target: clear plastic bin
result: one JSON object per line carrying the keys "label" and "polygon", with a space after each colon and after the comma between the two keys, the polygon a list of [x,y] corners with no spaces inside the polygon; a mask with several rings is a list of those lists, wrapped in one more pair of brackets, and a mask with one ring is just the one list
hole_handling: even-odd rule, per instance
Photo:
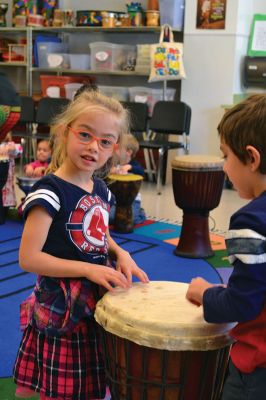
{"label": "clear plastic bin", "polygon": [[65,85],[64,83],[66,98],[67,98],[71,100],[73,99],[77,91],[83,84],[81,83],[66,83]]}
{"label": "clear plastic bin", "polygon": [[90,68],[90,56],[87,54],[70,54],[70,68],[74,70],[89,70]]}
{"label": "clear plastic bin", "polygon": [[94,42],[89,44],[91,55],[91,70],[107,70],[111,71],[122,70],[126,70],[127,65],[132,61],[132,59],[136,60],[136,45],[116,44],[105,42]]}
{"label": "clear plastic bin", "polygon": [[113,97],[120,101],[128,101],[129,97],[129,91],[127,87],[112,86],[108,86],[98,85],[98,88],[101,93],[109,97]]}
{"label": "clear plastic bin", "polygon": [[53,68],[57,68],[68,69],[70,66],[70,61],[69,54],[65,53],[48,53],[46,57],[47,57],[47,61],[48,67]]}
{"label": "clear plastic bin", "polygon": [[49,65],[47,59],[47,55],[50,54],[55,53],[59,53],[63,54],[67,53],[67,47],[68,47],[66,43],[46,42],[41,42],[37,44],[38,57],[39,67],[42,68],[49,68]]}
{"label": "clear plastic bin", "polygon": [[[129,95],[130,101],[134,102],[138,102],[147,103],[148,105],[148,109],[149,115],[151,115],[153,111],[154,106],[157,101],[163,100],[163,89],[152,88],[146,87],[129,87]],[[170,101],[174,100],[175,94],[175,89],[171,88],[167,88],[166,95],[166,99],[164,100],[168,100]]]}

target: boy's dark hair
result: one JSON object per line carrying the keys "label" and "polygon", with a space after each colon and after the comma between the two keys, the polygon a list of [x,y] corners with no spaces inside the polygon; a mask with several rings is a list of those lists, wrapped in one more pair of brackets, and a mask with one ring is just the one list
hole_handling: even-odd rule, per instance
{"label": "boy's dark hair", "polygon": [[261,157],[261,161],[259,169],[261,173],[266,174],[266,94],[259,94],[257,95],[253,95],[233,107],[226,112],[218,126],[218,132],[221,138],[230,148],[239,159],[241,161],[246,164],[250,158],[250,153],[246,150],[246,146],[250,145],[256,148],[259,152]]}

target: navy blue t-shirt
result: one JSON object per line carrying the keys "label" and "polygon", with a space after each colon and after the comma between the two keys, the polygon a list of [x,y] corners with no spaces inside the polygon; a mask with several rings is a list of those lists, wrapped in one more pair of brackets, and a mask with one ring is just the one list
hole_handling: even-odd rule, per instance
{"label": "navy blue t-shirt", "polygon": [[50,214],[53,219],[47,238],[42,250],[51,255],[61,258],[72,260],[79,260],[104,265],[106,262],[108,247],[106,233],[109,221],[109,212],[110,208],[115,202],[114,197],[106,185],[101,179],[94,178],[93,192],[89,193],[79,187],[60,178],[52,174],[50,174],[37,181],[27,197],[23,206],[24,217],[27,218],[28,213],[31,208],[37,205],[43,207]]}

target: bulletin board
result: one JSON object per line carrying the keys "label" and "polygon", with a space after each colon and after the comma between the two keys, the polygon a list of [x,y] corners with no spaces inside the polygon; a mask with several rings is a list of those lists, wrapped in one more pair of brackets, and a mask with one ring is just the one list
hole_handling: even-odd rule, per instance
{"label": "bulletin board", "polygon": [[261,56],[265,57],[266,55],[266,15],[264,14],[255,14],[253,18],[249,40],[248,51],[248,56]]}

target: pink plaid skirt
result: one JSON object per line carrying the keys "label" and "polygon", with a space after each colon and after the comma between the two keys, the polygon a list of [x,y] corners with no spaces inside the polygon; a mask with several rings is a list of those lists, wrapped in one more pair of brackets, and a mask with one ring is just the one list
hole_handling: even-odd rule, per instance
{"label": "pink plaid skirt", "polygon": [[40,393],[44,396],[60,400],[75,400],[102,399],[105,397],[106,385],[104,369],[104,365],[98,329],[94,320],[84,322],[82,320],[71,333],[58,337],[48,336],[38,331],[33,327],[29,325],[24,332],[14,368],[14,379],[16,384],[20,386],[26,387]]}

